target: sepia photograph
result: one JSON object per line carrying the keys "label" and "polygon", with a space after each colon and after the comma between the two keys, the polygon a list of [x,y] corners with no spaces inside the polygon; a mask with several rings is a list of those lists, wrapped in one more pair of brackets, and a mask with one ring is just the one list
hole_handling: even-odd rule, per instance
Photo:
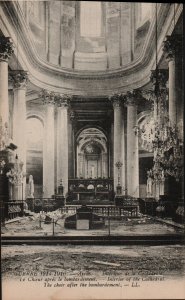
{"label": "sepia photograph", "polygon": [[185,237],[184,192],[184,62],[183,3],[87,1],[38,0],[30,1],[0,0],[0,205],[1,227],[1,300],[90,300],[185,299]]}

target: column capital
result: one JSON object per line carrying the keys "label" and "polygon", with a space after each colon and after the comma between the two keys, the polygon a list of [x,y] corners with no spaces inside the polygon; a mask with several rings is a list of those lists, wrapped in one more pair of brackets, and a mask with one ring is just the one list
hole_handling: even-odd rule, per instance
{"label": "column capital", "polygon": [[0,38],[0,61],[4,61],[7,62],[10,57],[13,53],[14,52],[13,47],[14,49],[13,43],[10,37],[6,37],[2,36]]}
{"label": "column capital", "polygon": [[127,107],[130,106],[137,106],[137,104],[140,97],[141,99],[141,91],[139,90],[133,89],[135,90],[130,91],[129,90],[125,96],[125,104]]}
{"label": "column capital", "polygon": [[52,91],[48,91],[44,89],[43,88],[40,94],[41,97],[43,101],[43,104],[48,105],[54,105],[55,103],[55,93]]}
{"label": "column capital", "polygon": [[14,70],[16,71],[12,71],[11,74],[13,81],[13,85],[14,89],[25,88],[26,88],[28,79],[28,72],[23,70]]}
{"label": "column capital", "polygon": [[166,36],[166,40],[164,41],[163,42],[163,52],[167,53],[166,54],[166,59],[169,61],[174,60],[176,56],[176,54],[179,55],[179,53],[182,48],[182,37],[179,36],[181,35],[175,35],[173,36]]}
{"label": "column capital", "polygon": [[124,95],[120,93],[117,93],[112,95],[109,97],[109,101],[110,100],[112,104],[114,109],[118,108],[122,106],[125,100],[125,96]]}
{"label": "column capital", "polygon": [[70,106],[71,96],[70,96],[66,94],[56,94],[55,97],[55,102],[58,107],[63,108],[69,109],[67,108]]}
{"label": "column capital", "polygon": [[160,88],[166,88],[166,84],[168,79],[168,70],[166,69],[154,69],[156,70],[151,70],[151,74],[150,79],[154,87],[156,87],[157,84]]}

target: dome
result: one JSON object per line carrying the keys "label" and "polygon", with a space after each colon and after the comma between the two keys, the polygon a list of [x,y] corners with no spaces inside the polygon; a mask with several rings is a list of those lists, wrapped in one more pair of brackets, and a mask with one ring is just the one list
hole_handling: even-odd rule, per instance
{"label": "dome", "polygon": [[24,13],[27,14],[27,22],[32,34],[31,38],[38,54],[42,59],[50,63],[61,67],[75,70],[100,71],[118,69],[127,65],[138,58],[141,53],[146,38],[149,30],[152,11],[152,4],[124,2],[83,1],[52,1],[52,3],[47,1],[30,1],[25,3],[26,7],[22,7]]}

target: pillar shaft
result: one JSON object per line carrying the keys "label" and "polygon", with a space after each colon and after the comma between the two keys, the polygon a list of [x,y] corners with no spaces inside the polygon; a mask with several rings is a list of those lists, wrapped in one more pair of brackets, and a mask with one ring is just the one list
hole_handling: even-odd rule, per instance
{"label": "pillar shaft", "polygon": [[166,39],[163,44],[163,50],[166,54],[166,58],[169,64],[169,119],[172,125],[177,125],[178,119],[179,118],[178,113],[178,105],[179,97],[178,92],[179,84],[181,84],[182,79],[178,77],[178,67],[179,69],[178,63],[182,47],[182,42],[181,38],[177,35],[173,35],[175,36],[167,36]]}
{"label": "pillar shaft", "polygon": [[16,71],[16,74],[13,75],[14,85],[14,97],[13,118],[13,139],[14,143],[18,146],[17,152],[19,159],[24,163],[23,168],[25,172],[26,168],[26,90],[27,76],[27,72],[21,71]]}
{"label": "pillar shaft", "polygon": [[5,61],[0,61],[0,110],[2,121],[3,124],[7,123],[8,125],[9,121],[9,108],[8,91],[8,63]]}
{"label": "pillar shaft", "polygon": [[122,148],[121,153],[121,160],[123,164],[121,170],[121,178],[122,192],[124,196],[126,192],[126,183],[125,168],[126,170],[125,165],[125,132],[124,119],[124,115],[122,112],[122,119],[121,136],[121,150]]}
{"label": "pillar shaft", "polygon": [[13,52],[13,44],[10,39],[9,37],[5,37],[1,36],[0,39],[0,126],[0,150],[4,150],[9,141],[8,131],[9,121],[9,108],[8,89],[8,60],[11,55]]}
{"label": "pillar shaft", "polygon": [[[14,95],[13,118],[13,140],[15,144],[18,148],[17,149],[17,154],[19,159],[23,164],[22,170],[25,175],[26,173],[26,89],[27,79],[28,77],[27,72],[20,70],[22,71],[16,71],[12,73],[13,77],[14,89],[13,91]],[[26,178],[24,176],[22,192],[23,193],[22,198],[25,199]]]}
{"label": "pillar shaft", "polygon": [[57,183],[58,181],[59,183],[62,178],[64,189],[64,195],[67,193],[68,189],[68,137],[67,118],[67,108],[59,107],[57,109]]}
{"label": "pillar shaft", "polygon": [[50,198],[54,193],[54,98],[53,93],[48,92],[44,90],[43,97],[43,98],[45,106],[45,111],[44,132],[44,142],[43,161],[43,196],[46,198]]}
{"label": "pillar shaft", "polygon": [[176,70],[175,61],[174,59],[169,61],[169,119],[172,125],[177,123],[177,101],[176,84]]}
{"label": "pillar shaft", "polygon": [[139,197],[139,167],[138,146],[138,136],[135,134],[134,129],[137,123],[137,108],[135,104],[134,100],[127,98],[127,194],[133,197]]}
{"label": "pillar shaft", "polygon": [[120,101],[114,101],[113,105],[114,107],[114,162],[114,189],[116,192],[116,187],[118,184],[118,170],[116,166],[115,165],[118,161],[121,161],[122,157],[121,141],[122,123],[122,114],[121,105]]}
{"label": "pillar shaft", "polygon": [[62,179],[64,190],[64,197],[68,191],[68,106],[69,102],[67,98],[64,96],[59,96],[56,101],[58,106],[57,109],[57,183],[59,183]]}
{"label": "pillar shaft", "polygon": [[76,119],[75,120],[75,115],[73,111],[70,111],[69,115],[68,113],[68,149],[69,149],[68,153],[69,157],[68,158],[69,164],[68,169],[69,167],[69,178],[74,178],[75,176],[75,161],[74,157],[75,153],[74,146],[74,130]]}

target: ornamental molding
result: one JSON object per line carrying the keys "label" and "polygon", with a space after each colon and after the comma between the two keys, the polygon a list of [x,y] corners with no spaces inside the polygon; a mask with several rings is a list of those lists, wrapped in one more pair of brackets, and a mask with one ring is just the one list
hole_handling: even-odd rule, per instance
{"label": "ornamental molding", "polygon": [[77,117],[75,111],[73,110],[69,110],[69,117],[72,124],[76,122],[74,121],[77,121]]}
{"label": "ornamental molding", "polygon": [[43,89],[40,94],[40,96],[42,99],[44,105],[54,105],[55,103],[55,93],[52,91],[48,91],[44,89]]}
{"label": "ornamental molding", "polygon": [[66,94],[55,94],[55,103],[57,107],[64,108],[68,108],[70,106],[71,96],[70,96]]}
{"label": "ornamental molding", "polygon": [[112,95],[108,98],[109,100],[109,102],[110,100],[112,104],[114,109],[122,107],[125,101],[125,95],[121,93],[117,93]]}
{"label": "ornamental molding", "polygon": [[68,108],[70,104],[70,102],[72,97],[66,94],[62,94],[56,93],[53,91],[49,91],[45,89],[42,89],[39,95],[42,99],[43,100],[43,104],[50,105],[56,105],[58,107],[64,108]]}
{"label": "ornamental molding", "polygon": [[136,104],[140,101],[138,100],[141,99],[141,92],[138,88],[137,90],[135,89],[131,91],[128,91],[126,95],[125,96],[125,106],[133,106],[138,105]]}
{"label": "ornamental molding", "polygon": [[8,62],[8,60],[13,53],[14,51],[14,47],[13,42],[10,37],[0,36],[0,62],[3,61]]}
{"label": "ornamental molding", "polygon": [[17,70],[15,71],[11,71],[10,74],[11,78],[12,78],[14,90],[15,89],[21,88],[20,89],[26,88],[28,80],[28,72],[26,71],[21,70]]}
{"label": "ornamental molding", "polygon": [[[20,38],[19,53],[19,63],[23,69],[28,69],[30,74],[29,79],[31,83],[41,88],[57,90],[57,92],[67,92],[79,95],[92,93],[95,95],[110,95],[110,79],[111,81],[111,90],[119,91],[123,93],[131,88],[138,88],[148,83],[150,71],[153,67],[155,63],[155,57],[153,50],[155,47],[155,41],[154,37],[155,31],[154,20],[155,15],[151,22],[151,26],[140,57],[136,60],[123,67],[115,70],[110,70],[94,72],[79,71],[61,68],[60,66],[55,66],[44,61],[38,56],[30,35],[27,24],[23,18],[20,6],[15,3],[10,1],[7,4],[5,0],[0,8],[2,23],[2,33],[6,32],[16,40],[18,34]],[[158,55],[159,59],[163,54],[162,49],[162,41],[164,41],[166,35],[170,35],[173,30],[172,22],[174,14],[173,7],[168,4],[158,4],[158,16],[159,34]],[[183,7],[182,4],[177,4],[175,8],[176,10],[176,23],[182,11]]]}

